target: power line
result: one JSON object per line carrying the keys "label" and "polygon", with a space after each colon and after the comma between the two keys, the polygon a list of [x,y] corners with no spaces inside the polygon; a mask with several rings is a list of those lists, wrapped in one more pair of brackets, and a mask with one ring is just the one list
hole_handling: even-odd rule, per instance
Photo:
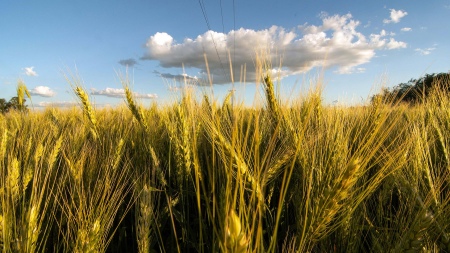
{"label": "power line", "polygon": [[[203,0],[198,0],[200,6],[204,17],[208,28],[208,30],[211,36],[212,42],[213,42],[217,57],[218,57],[221,68],[222,71],[224,76],[226,76],[226,71],[225,73],[224,67],[219,54],[216,43],[215,42],[214,37],[212,34],[212,32],[207,15],[205,6]],[[203,50],[204,52],[204,47]]]}
{"label": "power line", "polygon": [[235,46],[236,24],[235,6],[235,0],[233,0],[233,32],[234,30],[233,37],[233,63],[235,60]]}
{"label": "power line", "polygon": [[198,0],[199,3],[204,17],[209,31],[210,29],[211,31],[209,21],[206,14],[206,10],[204,6],[203,0]]}
{"label": "power line", "polygon": [[218,1],[220,2],[221,16],[222,26],[222,30],[224,34],[225,32],[224,24],[223,11],[222,4],[222,0]]}

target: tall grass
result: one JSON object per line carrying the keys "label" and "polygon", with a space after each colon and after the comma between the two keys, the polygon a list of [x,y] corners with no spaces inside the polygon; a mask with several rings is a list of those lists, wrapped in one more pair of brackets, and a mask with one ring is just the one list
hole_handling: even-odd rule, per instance
{"label": "tall grass", "polygon": [[[143,108],[134,97],[128,77],[121,77],[127,106],[113,109],[95,109],[78,76],[71,76],[68,80],[80,102],[80,107],[66,110],[50,109],[33,112],[11,112],[0,116],[0,245],[3,252],[422,252],[448,252],[450,248],[450,169],[450,115],[448,111],[450,100],[443,89],[436,89],[428,100],[414,107],[375,100],[371,105],[354,107],[326,106],[321,100],[320,79],[317,88],[290,101],[281,101],[273,82],[277,79],[261,69],[261,81],[265,97],[262,106],[249,108],[238,101],[229,102],[232,94],[222,102],[207,94],[199,101],[192,90],[184,90],[178,101],[168,106]],[[449,85],[448,80],[442,80],[440,86]],[[24,95],[25,85],[18,87]]]}

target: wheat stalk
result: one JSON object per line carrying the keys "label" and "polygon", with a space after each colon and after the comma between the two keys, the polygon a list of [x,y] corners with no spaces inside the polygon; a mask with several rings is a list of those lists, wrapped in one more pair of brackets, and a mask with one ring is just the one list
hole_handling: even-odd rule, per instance
{"label": "wheat stalk", "polygon": [[244,230],[242,227],[241,222],[239,217],[234,210],[230,210],[226,219],[226,230],[225,234],[226,236],[225,241],[226,249],[231,252],[236,253],[242,253],[246,252],[249,244],[248,236],[246,235]]}
{"label": "wheat stalk", "polygon": [[404,238],[406,239],[401,244],[401,252],[421,252],[423,243],[424,243],[426,232],[429,227],[434,220],[434,216],[429,212],[424,211],[420,214],[418,218]]}
{"label": "wheat stalk", "polygon": [[124,140],[121,138],[118,144],[117,143],[116,151],[112,160],[112,163],[110,167],[111,167],[114,172],[118,167],[122,158],[122,157],[124,150]]}
{"label": "wheat stalk", "polygon": [[0,161],[3,161],[6,156],[7,150],[8,134],[8,130],[5,128],[3,132],[3,135],[1,140],[0,149]]}
{"label": "wheat stalk", "polygon": [[6,179],[6,189],[8,193],[8,196],[10,196],[13,203],[15,203],[19,198],[20,194],[19,190],[20,186],[19,187],[20,173],[19,163],[18,158],[14,157],[11,163]]}
{"label": "wheat stalk", "polygon": [[258,180],[251,174],[245,161],[236,151],[220,132],[216,128],[212,127],[213,136],[216,142],[220,146],[230,155],[237,167],[237,171],[245,180],[251,187],[252,190],[255,194],[258,200],[259,205],[260,204],[264,203],[264,198],[261,186]]}
{"label": "wheat stalk", "polygon": [[164,173],[161,168],[160,166],[160,162],[155,152],[153,147],[150,146],[150,154],[152,158],[153,166],[154,167],[156,171],[156,175],[159,181],[163,187],[166,187],[167,185],[167,181],[165,178]]}
{"label": "wheat stalk", "polygon": [[289,151],[284,152],[284,154],[273,162],[267,170],[265,176],[264,181],[264,185],[266,185],[271,181],[275,179],[282,171],[283,166],[287,164],[288,161],[292,160],[295,154],[296,153],[292,150],[287,150]]}
{"label": "wheat stalk", "polygon": [[47,228],[51,227],[52,219],[46,219],[52,215],[47,214],[55,211],[49,208],[53,202],[53,198],[48,198],[48,194],[53,191],[54,183],[52,181],[54,174],[54,170],[53,170],[58,154],[60,153],[62,141],[62,135],[53,145],[51,151],[47,157],[47,162],[44,168],[44,163],[40,160],[44,152],[44,148],[42,144],[39,144],[34,155],[35,165],[35,169],[32,173],[33,180],[29,202],[27,209],[28,210],[25,214],[27,222],[24,233],[26,237],[24,244],[26,252],[36,252],[40,250],[44,247],[49,232]]}
{"label": "wheat stalk", "polygon": [[[442,130],[444,130],[441,125],[437,122],[440,117],[439,117],[437,113],[433,114],[430,109],[428,109],[428,113],[429,113],[431,120],[432,118],[432,122],[431,124],[437,135],[438,139],[438,144],[443,151],[441,153],[445,159],[446,163],[449,164],[450,164],[450,159],[447,144],[446,146],[447,143]],[[436,117],[431,117],[431,115],[433,115]]]}
{"label": "wheat stalk", "polygon": [[27,242],[28,246],[27,248],[28,252],[36,252],[36,248],[38,240],[39,234],[38,213],[38,207],[34,204],[29,211],[28,213],[27,236]]}
{"label": "wheat stalk", "polygon": [[203,109],[204,110],[206,110],[206,112],[211,113],[212,111],[212,105],[210,100],[208,96],[205,94],[203,97],[202,103]]}
{"label": "wheat stalk", "polygon": [[126,97],[128,107],[132,113],[134,117],[138,122],[141,126],[143,126],[146,131],[148,130],[148,126],[146,122],[145,117],[141,108],[141,107],[136,104],[133,97],[133,94],[127,84],[124,84],[125,95]]}
{"label": "wheat stalk", "polygon": [[181,138],[180,137],[179,128],[177,127],[179,119],[172,117],[167,115],[166,121],[167,123],[167,129],[171,146],[172,148],[172,144],[173,144],[175,155],[176,164],[177,168],[179,168],[176,172],[177,177],[176,178],[177,182],[182,182],[183,178],[183,171],[186,171],[183,168],[185,164],[183,159]]}
{"label": "wheat stalk", "polygon": [[28,166],[27,167],[24,172],[22,176],[22,195],[25,194],[26,188],[27,190],[28,185],[33,178],[34,172],[33,168],[32,168]]}
{"label": "wheat stalk", "polygon": [[162,172],[160,168],[160,163],[153,148],[154,147],[150,147],[150,154],[152,158],[152,171],[150,176],[148,171],[144,171],[144,173],[138,181],[136,190],[141,192],[137,200],[136,217],[137,217],[136,226],[138,249],[139,253],[150,252],[151,240],[151,236],[153,223],[153,219],[155,219],[154,208],[154,194],[158,190],[151,186],[156,184],[156,179],[157,177],[164,188],[167,183]]}
{"label": "wheat stalk", "polygon": [[444,233],[439,237],[439,241],[441,245],[440,244],[441,248],[442,248],[448,252],[450,251],[450,235],[446,233]]}
{"label": "wheat stalk", "polygon": [[90,225],[82,227],[77,231],[77,237],[75,246],[73,251],[76,253],[94,253],[101,252],[101,242],[102,232],[101,224],[99,219],[95,219],[94,222],[89,223]]}
{"label": "wheat stalk", "polygon": [[270,112],[275,123],[275,125],[277,124],[280,118],[280,110],[278,102],[276,99],[274,88],[274,85],[269,74],[264,77],[264,81],[266,94],[269,111]]}
{"label": "wheat stalk", "polygon": [[91,124],[90,130],[96,140],[98,137],[97,120],[95,116],[94,110],[89,100],[89,96],[87,94],[81,86],[77,86],[73,88],[78,98],[80,99],[83,106],[83,112],[86,117],[87,117]]}
{"label": "wheat stalk", "polygon": [[349,162],[340,182],[332,189],[328,188],[322,198],[319,202],[319,204],[315,206],[315,211],[318,215],[310,228],[311,238],[314,242],[315,241],[319,240],[325,236],[329,225],[343,205],[342,201],[346,199],[349,195],[351,189],[358,179],[360,174],[360,161],[357,159],[353,159]]}
{"label": "wheat stalk", "polygon": [[194,148],[191,143],[195,143],[197,137],[189,132],[192,128],[192,123],[188,117],[186,101],[184,100],[182,104],[176,107],[175,115],[168,115],[164,118],[167,123],[167,129],[169,134],[169,138],[174,147],[176,163],[178,169],[176,170],[178,184],[179,183],[182,187],[182,183],[191,173],[193,165],[195,165],[195,161],[193,161],[193,156]]}
{"label": "wheat stalk", "polygon": [[180,127],[181,135],[181,142],[178,142],[179,145],[178,148],[181,152],[181,156],[184,163],[184,170],[181,170],[184,172],[184,176],[190,175],[192,165],[191,146],[191,141],[196,141],[195,140],[191,140],[190,137],[189,131],[190,129],[190,125],[187,118],[186,112],[184,107],[180,106],[178,106],[177,110],[177,114],[179,118],[180,123],[181,123]]}
{"label": "wheat stalk", "polygon": [[21,110],[23,107],[24,99],[24,95],[28,95],[26,96],[31,99],[30,93],[29,92],[25,84],[22,80],[19,80],[18,83],[17,91],[17,95],[18,101],[17,100]]}
{"label": "wheat stalk", "polygon": [[63,154],[63,157],[66,164],[68,168],[70,175],[75,181],[80,182],[80,181],[82,178],[83,173],[84,169],[84,159],[79,159],[73,164],[71,160],[67,156],[66,154]]}
{"label": "wheat stalk", "polygon": [[44,152],[44,147],[42,143],[40,143],[36,149],[34,157],[34,160],[35,164],[38,164],[42,157]]}
{"label": "wheat stalk", "polygon": [[136,226],[137,232],[138,252],[142,253],[146,253],[150,252],[150,247],[151,241],[150,243],[151,230],[153,215],[153,202],[152,193],[153,189],[145,182],[147,177],[148,176],[144,175],[141,183],[137,185],[143,188],[138,199],[137,216]]}
{"label": "wheat stalk", "polygon": [[5,229],[4,219],[3,221],[3,216],[4,215],[0,214],[0,249],[4,249],[4,241],[5,233],[4,235],[5,230],[4,227]]}

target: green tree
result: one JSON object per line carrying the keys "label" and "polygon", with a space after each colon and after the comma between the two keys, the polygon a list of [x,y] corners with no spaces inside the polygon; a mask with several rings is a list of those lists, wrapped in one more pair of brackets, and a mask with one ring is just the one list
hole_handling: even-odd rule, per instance
{"label": "green tree", "polygon": [[8,104],[4,98],[1,98],[0,101],[0,111],[1,113],[5,113],[8,112]]}
{"label": "green tree", "polygon": [[20,101],[18,97],[12,97],[8,103],[9,110],[13,110],[24,111],[24,112],[28,111],[28,107],[29,106],[25,105],[26,100],[24,98],[21,104]]}
{"label": "green tree", "polygon": [[28,111],[28,107],[29,106],[25,105],[26,100],[24,98],[22,104],[19,103],[19,98],[17,97],[12,97],[8,102],[3,98],[0,99],[0,112],[4,114],[12,110],[23,111],[21,112],[26,112]]}
{"label": "green tree", "polygon": [[22,80],[18,80],[17,92],[17,96],[11,98],[8,102],[3,98],[0,99],[0,111],[1,113],[5,113],[11,110],[16,110],[24,112],[28,112],[28,108],[25,104],[26,100],[24,98],[25,94],[31,101],[31,97],[29,92],[25,84]]}
{"label": "green tree", "polygon": [[443,89],[450,93],[450,73],[440,73],[436,74],[435,73],[431,74],[427,74],[421,78],[415,79],[411,79],[405,83],[401,83],[391,89],[383,89],[380,93],[373,96],[372,101],[377,97],[381,97],[383,101],[400,101],[412,104],[420,103],[427,99],[427,97],[432,93],[430,92],[438,86],[440,86],[439,88]]}

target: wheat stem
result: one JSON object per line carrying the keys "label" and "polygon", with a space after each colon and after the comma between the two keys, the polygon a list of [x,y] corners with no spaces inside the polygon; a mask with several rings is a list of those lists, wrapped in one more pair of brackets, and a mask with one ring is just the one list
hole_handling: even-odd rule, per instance
{"label": "wheat stem", "polygon": [[322,238],[326,235],[328,226],[335,217],[340,209],[341,209],[343,204],[342,201],[346,199],[349,195],[351,189],[358,179],[360,174],[360,163],[358,159],[353,159],[348,164],[343,176],[339,183],[335,185],[333,189],[328,188],[319,203],[315,208],[316,212],[318,215],[315,220],[314,224],[310,227],[311,235],[311,239],[314,241],[320,240]]}

